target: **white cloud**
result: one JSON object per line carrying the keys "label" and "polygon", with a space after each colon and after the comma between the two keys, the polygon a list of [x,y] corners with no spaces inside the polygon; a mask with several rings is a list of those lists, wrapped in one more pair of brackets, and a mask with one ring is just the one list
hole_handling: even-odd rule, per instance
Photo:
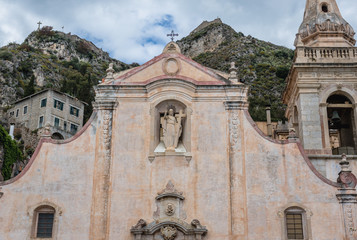
{"label": "white cloud", "polygon": [[[46,25],[50,25],[59,30],[64,26],[64,31],[88,38],[93,41],[100,47],[109,52],[111,56],[128,63],[135,62],[142,63],[161,53],[164,46],[170,39],[165,36],[173,29],[180,34],[179,38],[186,36],[204,20],[214,20],[217,16],[236,30],[273,43],[293,48],[295,35],[302,20],[305,4],[304,0],[249,0],[194,0],[109,0],[105,1],[97,0],[79,0],[75,1],[67,0],[0,0],[0,46],[4,45],[14,41],[21,43],[31,31],[36,29],[39,20]],[[357,0],[337,0],[344,18],[357,30],[357,20],[354,13],[357,8]],[[157,24],[163,21],[166,24]]]}

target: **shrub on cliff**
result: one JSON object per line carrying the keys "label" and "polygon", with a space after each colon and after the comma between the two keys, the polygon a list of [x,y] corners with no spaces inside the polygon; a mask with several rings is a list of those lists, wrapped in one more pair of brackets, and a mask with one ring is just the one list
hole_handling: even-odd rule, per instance
{"label": "shrub on cliff", "polygon": [[0,144],[2,144],[4,148],[4,154],[3,165],[1,171],[2,174],[4,178],[4,180],[7,180],[11,178],[12,169],[12,165],[17,161],[23,159],[23,156],[16,142],[13,140],[11,138],[4,128],[0,124]]}

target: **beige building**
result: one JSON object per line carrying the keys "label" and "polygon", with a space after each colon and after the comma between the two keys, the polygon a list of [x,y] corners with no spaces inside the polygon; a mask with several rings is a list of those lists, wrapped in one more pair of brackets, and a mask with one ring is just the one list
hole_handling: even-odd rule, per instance
{"label": "beige building", "polygon": [[8,111],[10,123],[29,128],[30,130],[34,130],[42,128],[47,124],[48,124],[51,130],[51,134],[53,138],[60,139],[68,138],[74,135],[78,130],[82,128],[83,124],[84,105],[85,103],[71,96],[52,89],[47,89],[24,98],[14,103],[12,108]]}
{"label": "beige building", "polygon": [[[0,184],[0,240],[42,239],[73,240],[81,239],[102,240],[256,240],[310,239],[319,240],[351,240],[357,238],[357,194],[355,189],[357,180],[352,173],[346,157],[337,156],[325,167],[332,167],[330,179],[319,172],[308,157],[320,147],[315,135],[305,133],[316,128],[314,120],[309,120],[303,104],[299,105],[301,122],[293,122],[298,128],[302,143],[296,137],[295,131],[291,128],[288,140],[275,141],[263,134],[252,120],[248,112],[248,87],[238,81],[236,67],[232,64],[229,75],[206,68],[181,54],[177,44],[170,42],[161,54],[143,65],[120,73],[115,73],[111,65],[107,71],[107,77],[96,88],[95,110],[90,120],[73,138],[65,140],[54,140],[45,135],[25,169],[16,177]],[[338,11],[334,0],[327,0],[323,3],[307,0],[307,11],[329,14]],[[289,85],[285,98],[287,102],[300,102],[295,96],[301,96],[306,93],[289,94],[289,89],[299,89],[314,83],[292,85],[297,57],[289,79]],[[306,106],[319,108],[321,104],[312,101]],[[336,15],[325,15],[326,21],[334,19]],[[332,38],[340,34],[328,33]],[[333,155],[331,150],[322,153]],[[314,108],[307,113],[314,114]]]}

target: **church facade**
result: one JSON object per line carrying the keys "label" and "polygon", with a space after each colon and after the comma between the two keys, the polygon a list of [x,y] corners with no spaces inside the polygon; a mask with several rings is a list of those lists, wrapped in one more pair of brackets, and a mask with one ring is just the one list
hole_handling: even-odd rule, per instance
{"label": "church facade", "polygon": [[[28,165],[18,176],[0,184],[0,240],[48,239],[62,240],[79,239],[102,240],[254,240],[258,239],[275,240],[282,239],[351,240],[357,238],[357,180],[352,171],[348,160],[354,159],[354,154],[346,156],[340,151],[348,150],[355,135],[353,122],[348,125],[346,118],[354,121],[357,75],[353,30],[343,19],[334,0],[307,0],[304,22],[297,36],[297,50],[284,99],[288,105],[287,116],[292,127],[287,141],[276,141],[264,135],[248,114],[248,87],[238,80],[236,66],[232,63],[229,74],[206,68],[181,54],[177,44],[171,41],[161,54],[143,65],[117,74],[110,65],[106,77],[96,88],[95,111],[84,127],[71,139],[55,140],[45,133]],[[331,99],[331,105],[321,105],[321,96],[336,96]],[[326,161],[325,168],[335,169],[323,172],[317,166],[320,161]],[[339,145],[328,145],[330,135],[337,137]],[[320,86],[327,91],[320,96],[317,84],[327,74]],[[323,57],[327,50],[331,51],[331,60]],[[332,76],[344,76],[348,81],[337,80]],[[319,69],[325,62],[318,61],[328,61],[328,67]],[[319,117],[325,117],[328,130]],[[346,116],[344,108],[352,109]],[[318,72],[311,76],[311,69]]]}

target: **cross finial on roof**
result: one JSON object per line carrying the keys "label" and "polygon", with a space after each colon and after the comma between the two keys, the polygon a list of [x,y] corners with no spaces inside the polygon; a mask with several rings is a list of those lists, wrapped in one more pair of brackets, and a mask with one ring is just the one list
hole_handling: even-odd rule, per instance
{"label": "cross finial on roof", "polygon": [[179,36],[179,34],[174,33],[174,30],[172,30],[170,34],[167,34],[167,36],[171,38],[172,41],[174,41],[174,37],[177,36]]}
{"label": "cross finial on roof", "polygon": [[37,24],[38,24],[38,30],[40,30],[40,25],[41,27],[42,22],[39,21]]}

